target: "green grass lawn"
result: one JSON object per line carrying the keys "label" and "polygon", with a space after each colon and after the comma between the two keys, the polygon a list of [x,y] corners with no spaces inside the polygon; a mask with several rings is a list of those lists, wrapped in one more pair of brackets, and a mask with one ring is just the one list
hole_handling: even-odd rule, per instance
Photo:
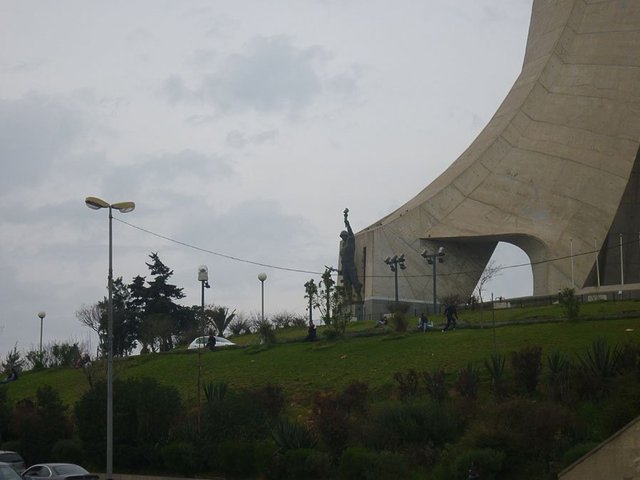
{"label": "green grass lawn", "polygon": [[[225,381],[233,388],[252,388],[270,383],[282,385],[292,404],[306,405],[314,392],[326,389],[340,389],[355,379],[366,382],[372,391],[385,392],[394,386],[393,373],[411,368],[420,371],[440,367],[453,374],[470,362],[480,366],[493,350],[506,355],[525,346],[542,346],[544,356],[555,350],[563,351],[571,355],[584,351],[596,338],[602,337],[611,345],[629,342],[640,343],[640,314],[627,318],[597,320],[557,321],[562,313],[557,306],[496,311],[496,324],[511,323],[491,329],[491,312],[484,312],[481,329],[479,311],[460,312],[461,323],[474,327],[443,333],[439,329],[425,333],[417,331],[415,319],[411,319],[408,332],[401,334],[375,327],[373,322],[357,322],[349,324],[347,339],[330,342],[323,340],[322,327],[318,328],[318,341],[311,343],[301,341],[307,333],[305,329],[277,330],[278,343],[268,348],[258,345],[255,335],[234,337],[237,348],[198,352],[182,348],[168,353],[145,355],[116,360],[114,366],[115,378],[152,377],[164,384],[175,386],[186,402],[195,401],[197,394],[197,373],[201,364],[202,383]],[[58,390],[64,402],[71,405],[88,389],[89,384],[84,370],[59,368],[35,372],[27,372],[16,382],[4,386],[13,401],[34,396],[38,387],[48,384]],[[613,315],[616,311],[631,315],[640,310],[639,302],[619,302],[617,310],[607,304],[583,305],[581,313],[588,317]],[[95,369],[104,379],[104,367]],[[435,318],[436,326],[443,320]]]}

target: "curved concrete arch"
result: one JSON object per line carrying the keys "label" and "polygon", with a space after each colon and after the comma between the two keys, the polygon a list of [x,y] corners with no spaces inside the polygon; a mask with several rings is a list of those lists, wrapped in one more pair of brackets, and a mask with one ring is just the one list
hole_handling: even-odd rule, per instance
{"label": "curved concrete arch", "polygon": [[433,253],[442,245],[448,253],[437,278],[439,293],[470,295],[499,240],[510,242],[524,250],[531,260],[535,295],[552,294],[573,284],[577,289],[595,284],[596,250],[600,255],[601,280],[619,284],[620,269],[624,267],[627,283],[640,282],[640,251],[632,248],[622,263],[615,248],[620,234],[638,242],[640,227],[640,190],[638,152],[640,141],[640,2],[621,0],[534,0],[525,56],[521,72],[502,104],[478,137],[447,170],[403,206],[357,234],[358,259],[364,284],[364,302],[389,301],[393,296],[384,257],[405,252],[408,267],[398,280],[401,300],[421,303],[432,282],[430,268],[419,254],[425,249]]}

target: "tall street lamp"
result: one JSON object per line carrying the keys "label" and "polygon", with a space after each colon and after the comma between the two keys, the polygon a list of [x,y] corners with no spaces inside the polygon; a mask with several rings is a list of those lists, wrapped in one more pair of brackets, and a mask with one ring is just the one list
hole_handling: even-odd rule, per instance
{"label": "tall street lamp", "polygon": [[202,264],[198,269],[198,279],[201,283],[201,294],[202,324],[201,322],[202,330],[202,337],[200,340],[196,340],[198,347],[198,367],[197,390],[198,412],[198,432],[200,428],[200,400],[202,363],[201,362],[201,350],[204,345],[205,327],[206,323],[205,310],[205,288],[210,288],[208,280],[208,267]]}
{"label": "tall street lamp", "polygon": [[405,260],[405,255],[401,254],[400,256],[395,255],[392,257],[387,257],[384,261],[390,268],[393,273],[394,271],[395,283],[395,301],[396,305],[399,301],[398,284],[398,267],[402,270],[406,269]]}
{"label": "tall street lamp", "polygon": [[39,350],[40,360],[42,363],[42,346],[43,326],[43,320],[46,316],[46,312],[42,311],[37,314],[40,319],[40,339]]}
{"label": "tall street lamp", "polygon": [[113,476],[113,303],[112,299],[113,285],[112,252],[112,210],[115,209],[123,213],[127,213],[135,210],[135,203],[127,201],[111,204],[97,197],[87,197],[84,203],[91,209],[98,210],[104,208],[108,208],[109,212],[109,256],[108,279],[108,314],[107,337],[107,349],[108,353],[107,362],[107,434],[106,457],[106,480],[112,480]]}
{"label": "tall street lamp", "polygon": [[264,283],[267,278],[267,274],[263,272],[258,275],[258,278],[261,283],[261,303],[262,307],[261,308],[262,313],[261,315],[261,319],[264,323]]}
{"label": "tall street lamp", "polygon": [[444,247],[440,247],[436,253],[430,254],[425,249],[421,254],[421,256],[426,259],[428,264],[433,264],[433,312],[434,316],[437,312],[436,279],[436,267],[437,263],[444,263],[444,258],[445,252]]}

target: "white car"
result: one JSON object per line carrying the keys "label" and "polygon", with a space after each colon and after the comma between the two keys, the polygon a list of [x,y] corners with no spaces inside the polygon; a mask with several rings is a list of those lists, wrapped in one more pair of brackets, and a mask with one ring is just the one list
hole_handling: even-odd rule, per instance
{"label": "white car", "polygon": [[[188,349],[207,348],[208,336],[202,336],[195,339],[189,344]],[[236,344],[223,337],[215,336],[216,342],[214,347],[222,347],[233,346]]]}

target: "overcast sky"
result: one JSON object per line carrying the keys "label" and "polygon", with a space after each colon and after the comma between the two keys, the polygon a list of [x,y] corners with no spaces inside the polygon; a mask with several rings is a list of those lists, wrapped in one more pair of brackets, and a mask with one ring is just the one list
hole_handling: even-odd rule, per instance
{"label": "overcast sky", "polygon": [[[0,0],[0,358],[17,344],[21,351],[38,346],[40,330],[39,311],[45,311],[43,342],[86,340],[89,332],[79,324],[74,312],[106,296],[108,260],[108,213],[89,210],[84,203],[85,196],[98,196],[110,202],[135,201],[135,212],[114,215],[114,274],[129,282],[135,275],[148,275],[148,255],[154,251],[174,271],[173,282],[185,290],[184,305],[201,304],[197,266],[208,265],[212,288],[206,291],[206,301],[248,313],[260,311],[260,272],[265,271],[265,312],[305,312],[304,283],[320,274],[294,272],[230,259],[209,252],[295,270],[321,272],[325,265],[336,265],[344,208],[348,206],[353,229],[359,231],[406,202],[446,169],[477,136],[508,92],[521,69],[533,0],[393,0],[301,0],[61,1]],[[488,287],[495,295],[512,296],[532,294],[531,272],[529,267],[508,269]],[[500,248],[494,258],[504,266],[527,262],[526,255],[514,248]]]}

